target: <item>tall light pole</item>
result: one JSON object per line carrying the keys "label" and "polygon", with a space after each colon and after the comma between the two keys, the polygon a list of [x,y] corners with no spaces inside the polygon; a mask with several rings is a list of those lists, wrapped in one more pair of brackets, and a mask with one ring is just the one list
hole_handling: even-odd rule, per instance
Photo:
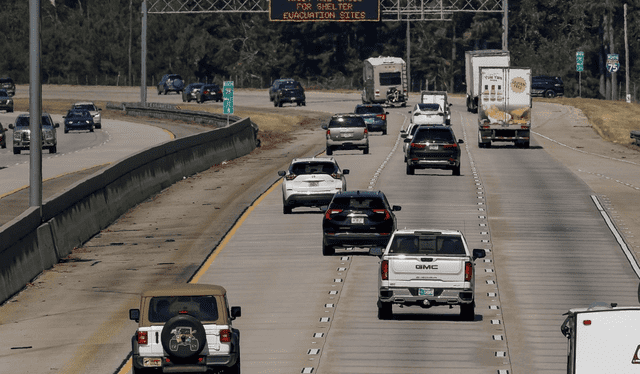
{"label": "tall light pole", "polygon": [[40,64],[41,60],[41,24],[40,22],[41,4],[40,0],[30,0],[29,4],[30,22],[29,47],[30,69],[29,101],[30,145],[30,184],[29,205],[32,207],[42,205],[42,157],[41,104],[41,77],[40,72],[41,68]]}

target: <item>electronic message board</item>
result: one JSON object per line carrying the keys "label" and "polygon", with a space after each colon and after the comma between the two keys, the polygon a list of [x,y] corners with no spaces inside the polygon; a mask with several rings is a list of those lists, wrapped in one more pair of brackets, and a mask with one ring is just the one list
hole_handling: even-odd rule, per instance
{"label": "electronic message board", "polygon": [[270,21],[310,22],[311,21],[332,21],[345,22],[368,21],[380,21],[380,9],[379,0],[270,0],[269,5]]}

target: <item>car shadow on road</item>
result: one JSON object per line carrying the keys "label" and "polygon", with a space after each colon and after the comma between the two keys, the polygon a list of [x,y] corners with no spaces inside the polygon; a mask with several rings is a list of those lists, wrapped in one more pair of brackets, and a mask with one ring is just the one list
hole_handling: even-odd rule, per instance
{"label": "car shadow on road", "polygon": [[474,314],[474,320],[472,321],[467,320],[459,315],[458,313],[453,314],[431,313],[425,313],[425,311],[420,311],[419,309],[415,309],[414,308],[415,312],[407,313],[394,313],[391,320],[406,321],[440,321],[463,322],[479,322],[483,321],[483,316],[478,314]]}

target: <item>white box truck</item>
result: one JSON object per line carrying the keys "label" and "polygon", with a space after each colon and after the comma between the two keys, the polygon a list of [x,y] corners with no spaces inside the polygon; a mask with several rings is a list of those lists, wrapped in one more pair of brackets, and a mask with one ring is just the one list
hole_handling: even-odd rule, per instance
{"label": "white box truck", "polygon": [[448,95],[446,91],[421,91],[421,103],[426,104],[438,104],[444,114],[445,124],[450,126],[451,122],[451,111],[450,107],[452,104],[448,102]]}
{"label": "white box truck", "polygon": [[481,67],[480,72],[478,110],[478,146],[482,148],[490,147],[492,142],[514,142],[517,147],[528,148],[530,143],[531,113],[532,104],[531,93],[531,68],[497,67]]}
{"label": "white box truck", "polygon": [[408,87],[406,63],[403,59],[395,57],[377,57],[364,60],[363,73],[364,87],[362,93],[362,104],[375,103],[405,107],[408,99]]}
{"label": "white box truck", "polygon": [[480,71],[480,67],[506,67],[510,66],[510,56],[509,51],[501,50],[475,50],[465,52],[465,66],[466,98],[467,110],[473,113],[477,113],[478,107],[478,102]]}
{"label": "white box truck", "polygon": [[633,373],[640,373],[640,307],[619,307],[615,304],[595,304],[587,308],[578,308],[569,310],[565,315],[567,316],[561,327],[561,331],[568,340],[567,360],[567,373],[572,374],[612,373],[620,374]]}

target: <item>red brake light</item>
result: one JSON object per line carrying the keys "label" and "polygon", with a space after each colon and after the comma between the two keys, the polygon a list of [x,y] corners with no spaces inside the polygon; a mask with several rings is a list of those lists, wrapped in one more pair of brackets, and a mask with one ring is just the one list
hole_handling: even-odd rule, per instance
{"label": "red brake light", "polygon": [[381,279],[384,280],[388,280],[389,270],[388,260],[383,260],[381,263]]}
{"label": "red brake light", "polygon": [[473,274],[473,267],[471,262],[466,262],[465,265],[465,282],[468,282],[472,280]]}
{"label": "red brake light", "polygon": [[294,174],[289,174],[285,176],[285,179],[288,180],[292,180],[296,178],[298,176]]}
{"label": "red brake light", "polygon": [[386,209],[373,209],[373,212],[376,213],[384,213],[385,215],[385,220],[390,219],[391,217],[388,210]]}
{"label": "red brake light", "polygon": [[451,148],[457,148],[457,144],[448,144],[443,146],[444,149]]}
{"label": "red brake light", "polygon": [[341,179],[342,175],[341,173],[332,173],[331,176],[332,178],[337,179]]}
{"label": "red brake light", "polygon": [[342,212],[342,209],[328,209],[325,213],[325,219],[330,220],[332,214],[336,214]]}
{"label": "red brake light", "polygon": [[145,331],[138,331],[137,334],[137,340],[138,344],[140,344],[144,345],[148,344],[148,333]]}
{"label": "red brake light", "polygon": [[220,330],[220,342],[222,342],[226,343],[231,342],[231,331],[228,329],[222,329],[224,330]]}
{"label": "red brake light", "polygon": [[379,118],[381,119],[384,120],[386,119],[386,114],[379,114],[375,116]]}
{"label": "red brake light", "polygon": [[366,128],[365,127],[364,132],[365,135],[368,134],[368,129]]}
{"label": "red brake light", "polygon": [[411,148],[423,149],[426,148],[426,144],[412,143],[410,144]]}

